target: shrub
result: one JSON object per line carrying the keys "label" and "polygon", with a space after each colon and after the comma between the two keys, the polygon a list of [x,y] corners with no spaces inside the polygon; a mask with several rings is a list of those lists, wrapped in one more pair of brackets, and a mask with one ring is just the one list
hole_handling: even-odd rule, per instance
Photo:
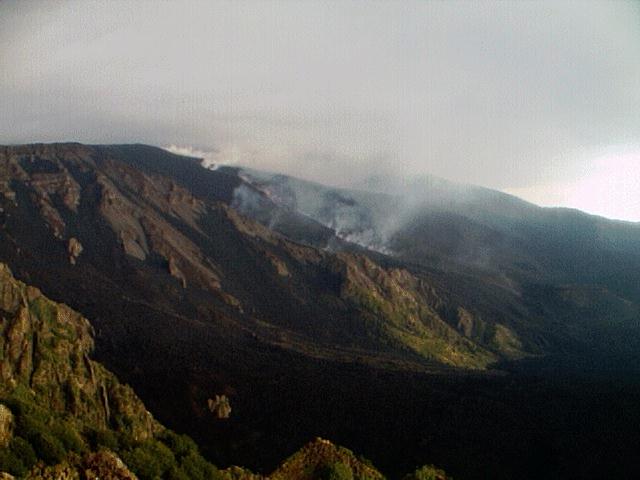
{"label": "shrub", "polygon": [[193,451],[183,458],[180,463],[180,466],[183,472],[190,478],[194,480],[212,480],[221,478],[221,475],[216,467],[208,462],[196,451]]}
{"label": "shrub", "polygon": [[353,475],[352,471],[349,466],[348,466],[342,462],[337,462],[330,465],[324,467],[320,469],[319,475],[320,480],[353,480]]}
{"label": "shrub", "polygon": [[87,449],[84,441],[80,436],[74,426],[66,422],[58,422],[51,428],[51,432],[62,444],[67,451],[72,451],[78,453],[83,453]]}
{"label": "shrub", "polygon": [[198,448],[195,442],[191,438],[186,435],[180,435],[170,430],[166,430],[159,438],[174,454],[179,459],[193,452],[198,452]]}
{"label": "shrub", "polygon": [[170,430],[166,430],[159,438],[173,453],[178,463],[179,467],[170,469],[167,473],[167,477],[177,480],[189,478],[195,480],[214,480],[222,477],[217,468],[208,462],[202,457],[196,444],[188,435],[180,435]]}
{"label": "shrub", "polygon": [[33,411],[30,411],[23,405],[19,412],[17,421],[16,430],[19,435],[30,440],[38,434],[47,431],[47,428],[45,424],[46,418]]}
{"label": "shrub", "polygon": [[25,466],[15,455],[15,454],[8,449],[0,449],[0,471],[9,473],[15,476],[23,476],[27,472],[27,468]]}
{"label": "shrub", "polygon": [[183,470],[179,468],[174,466],[169,469],[165,476],[167,480],[192,480]]}
{"label": "shrub", "polygon": [[403,480],[451,480],[450,477],[447,477],[444,471],[436,468],[432,465],[426,465],[419,468],[413,473],[405,476]]}
{"label": "shrub", "polygon": [[150,439],[131,450],[122,453],[122,458],[130,469],[143,480],[149,480],[161,477],[170,469],[177,466],[175,458],[169,448],[162,443],[154,439]]}
{"label": "shrub", "polygon": [[62,461],[66,456],[66,452],[62,443],[60,440],[46,432],[40,432],[29,438],[29,439],[35,450],[37,456],[48,464],[53,465]]}
{"label": "shrub", "polygon": [[89,430],[86,434],[91,445],[94,450],[97,450],[103,447],[110,450],[115,452],[119,451],[120,447],[120,443],[117,435],[113,432],[109,430]]}
{"label": "shrub", "polygon": [[0,471],[4,471],[16,476],[20,477],[24,476],[27,472],[37,461],[36,455],[30,443],[21,437],[14,437],[9,444],[8,448],[0,449]]}
{"label": "shrub", "polygon": [[57,309],[56,305],[52,302],[45,299],[40,296],[30,303],[30,307],[31,313],[38,317],[40,319],[46,322],[51,323],[55,323],[57,316]]}
{"label": "shrub", "polygon": [[36,463],[37,459],[35,452],[33,448],[29,442],[23,438],[15,436],[12,440],[9,446],[9,450],[23,463],[26,468],[30,468],[32,466]]}

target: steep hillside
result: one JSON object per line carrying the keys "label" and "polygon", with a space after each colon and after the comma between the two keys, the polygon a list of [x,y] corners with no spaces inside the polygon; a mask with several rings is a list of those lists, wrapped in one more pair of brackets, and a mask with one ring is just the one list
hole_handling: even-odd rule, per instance
{"label": "steep hillside", "polygon": [[2,361],[0,391],[0,471],[34,480],[50,478],[85,479],[99,478],[128,480],[160,478],[221,479],[319,480],[331,478],[385,479],[374,467],[355,457],[353,453],[326,440],[317,439],[301,449],[283,463],[267,478],[240,467],[219,471],[201,457],[193,441],[187,437],[177,435],[156,421],[130,387],[120,383],[112,373],[91,358],[93,347],[92,329],[87,319],[63,304],[52,302],[37,289],[15,280],[7,266],[0,263],[0,353]]}
{"label": "steep hillside", "polygon": [[[38,290],[15,280],[6,265],[0,263],[0,351],[1,359],[0,408],[1,414],[0,470],[29,478],[92,478],[96,475],[106,478],[135,478],[129,467],[142,478],[153,478],[157,473],[164,474],[172,470],[177,475],[191,474],[192,478],[219,478],[217,470],[200,457],[195,445],[169,431],[156,421],[130,387],[120,383],[112,373],[90,358],[93,348],[92,328],[86,319],[66,306],[52,302]],[[127,461],[127,466],[111,450]]]}
{"label": "steep hillside", "polygon": [[[429,177],[403,182],[393,178],[384,178],[370,186],[373,191],[358,191],[332,188],[281,175],[271,174],[248,169],[226,168],[224,172],[231,175],[235,174],[281,207],[303,214],[333,230],[339,236],[361,245],[406,260],[445,269],[471,269],[496,276],[504,275],[517,282],[564,283],[605,286],[614,293],[636,301],[640,298],[640,224],[610,220],[567,209],[541,208],[504,193]],[[237,202],[249,214],[255,215],[256,201]],[[271,219],[273,226],[278,229],[278,217]]]}
{"label": "steep hillside", "polygon": [[[53,295],[78,307],[88,299],[100,303],[104,301],[98,291],[126,289],[115,302],[134,302],[138,305],[152,304],[154,309],[190,318],[220,318],[241,323],[234,328],[243,336],[249,331],[265,342],[317,355],[334,354],[348,355],[349,350],[365,351],[375,359],[379,354],[404,361],[433,360],[442,364],[484,368],[496,358],[446,324],[417,295],[413,294],[413,313],[393,312],[393,302],[384,308],[367,303],[350,288],[358,282],[373,285],[377,280],[366,275],[390,278],[384,268],[362,268],[363,263],[355,255],[334,256],[327,252],[296,244],[243,217],[220,200],[228,197],[237,180],[199,168],[199,174],[212,176],[207,190],[197,182],[177,183],[190,178],[188,171],[195,167],[189,159],[172,156],[175,164],[168,173],[161,168],[168,154],[158,150],[150,151],[157,164],[148,160],[149,148],[140,146],[137,157],[128,148],[57,145],[5,149],[2,166],[4,174],[3,231],[8,240],[3,246],[6,259],[50,290]],[[48,274],[46,269],[63,271],[61,282]],[[404,285],[420,283],[404,271]],[[399,281],[394,281],[394,296],[403,295]],[[88,292],[78,299],[78,284]],[[115,326],[98,324],[99,329],[110,329]],[[376,294],[376,300],[385,301],[384,295]],[[84,286],[86,277],[95,280]],[[108,334],[111,341],[120,335]],[[157,172],[174,174],[170,178]],[[187,173],[177,168],[184,164]]]}
{"label": "steep hillside", "polygon": [[[289,387],[272,390],[279,383],[305,379],[312,372],[330,365],[364,364],[372,368],[438,372],[454,365],[483,370],[501,354],[467,340],[461,332],[447,323],[435,306],[447,305],[446,296],[423,297],[421,292],[429,290],[428,281],[417,279],[400,267],[386,268],[355,254],[336,254],[291,241],[240,214],[228,205],[239,179],[203,169],[196,161],[145,146],[95,147],[71,144],[4,147],[0,153],[0,169],[3,194],[0,198],[0,255],[21,279],[40,286],[48,296],[66,303],[91,318],[96,332],[96,358],[134,387],[154,413],[169,426],[194,435],[211,459],[222,465],[238,463],[268,471],[277,461],[319,431],[312,425],[299,426],[294,435],[278,440],[269,451],[261,448],[260,435],[276,436],[278,430],[264,424],[262,397],[267,396],[272,406],[288,402]],[[229,400],[232,416],[228,419],[208,402],[224,395]],[[379,284],[376,290],[362,295],[362,287]],[[394,301],[402,300],[404,307],[396,313]],[[234,441],[219,440],[229,435]],[[301,397],[296,408],[305,405]]]}
{"label": "steep hillside", "polygon": [[[385,471],[397,477],[430,460],[461,478],[485,478],[488,470],[497,478],[515,478],[532,465],[548,465],[548,474],[592,468],[599,457],[601,468],[629,470],[618,456],[633,437],[634,412],[621,407],[636,398],[633,390],[622,395],[601,384],[566,390],[565,383],[539,384],[536,367],[548,359],[564,368],[553,374],[598,369],[604,374],[633,368],[639,328],[637,303],[607,286],[528,279],[452,262],[436,253],[433,261],[366,250],[341,233],[296,210],[284,208],[277,199],[228,170],[207,171],[195,160],[143,145],[96,146],[59,144],[0,147],[0,256],[22,281],[39,286],[47,296],[71,306],[90,318],[96,333],[95,358],[133,387],[156,417],[170,428],[192,435],[206,456],[219,466],[242,465],[264,474],[274,470],[280,460],[314,436],[328,437],[367,455]],[[593,419],[581,444],[556,428],[558,422],[580,430],[579,415]],[[249,219],[238,197],[250,191],[266,217]],[[606,397],[614,407],[608,416],[593,417],[593,405]],[[438,236],[429,242],[418,235],[410,245],[430,247]],[[581,451],[604,453],[579,461]],[[489,243],[500,237],[481,234],[476,237]],[[609,435],[593,435],[614,427]]]}
{"label": "steep hillside", "polygon": [[[464,334],[486,348],[502,344],[507,351],[544,352],[609,348],[607,343],[592,342],[601,332],[608,329],[608,336],[615,336],[615,330],[627,342],[638,345],[640,286],[640,224],[612,221],[571,210],[541,208],[503,193],[428,177],[403,185],[391,178],[383,179],[377,187],[386,193],[336,189],[289,177],[252,170],[225,167],[221,171],[234,175],[256,188],[250,197],[247,193],[235,199],[240,210],[262,222],[270,211],[269,225],[276,230],[281,229],[277,210],[255,199],[260,194],[283,209],[301,213],[333,230],[337,237],[386,255],[394,262],[404,265],[416,276],[428,271],[431,284],[458,297],[468,283],[474,287],[463,294],[467,309],[475,312],[480,321],[470,322],[450,317],[449,324],[460,327]],[[551,299],[570,289],[578,296],[589,296],[591,291],[601,291],[587,308],[579,302],[573,305],[567,296],[562,307]],[[614,297],[633,306],[616,308],[617,326],[613,329],[606,313]],[[332,248],[349,250],[349,245],[333,243]],[[483,334],[488,329],[497,332],[488,338]],[[541,298],[540,291],[550,295],[549,299]],[[591,319],[578,325],[585,315]],[[487,327],[470,327],[470,323]]]}

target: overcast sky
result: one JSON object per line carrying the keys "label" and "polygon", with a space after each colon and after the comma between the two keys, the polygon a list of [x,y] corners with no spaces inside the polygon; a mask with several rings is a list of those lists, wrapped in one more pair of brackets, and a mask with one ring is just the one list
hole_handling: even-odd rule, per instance
{"label": "overcast sky", "polygon": [[367,176],[430,174],[507,191],[539,204],[570,206],[611,217],[640,221],[640,2],[374,2],[242,2],[4,1],[0,1],[0,143],[71,140],[92,143],[141,142],[199,152],[217,162],[237,163],[344,186],[361,184]]}

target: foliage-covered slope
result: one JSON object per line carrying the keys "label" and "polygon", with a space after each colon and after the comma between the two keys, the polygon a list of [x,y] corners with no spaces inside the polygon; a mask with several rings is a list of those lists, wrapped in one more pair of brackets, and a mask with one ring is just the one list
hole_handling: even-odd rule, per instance
{"label": "foliage-covered slope", "polygon": [[285,480],[294,478],[300,480],[312,480],[316,479],[331,480],[383,480],[384,478],[379,472],[364,459],[359,459],[348,449],[341,447],[337,447],[327,440],[318,438],[305,446],[285,461],[268,479],[273,480]]}
{"label": "foliage-covered slope", "polygon": [[[159,475],[172,475],[176,478],[215,478],[218,471],[200,456],[194,443],[186,437],[181,437],[166,429],[156,421],[130,387],[120,383],[112,373],[90,358],[93,347],[92,329],[88,321],[76,312],[43,296],[39,290],[15,280],[6,265],[0,263],[0,408],[1,416],[0,471],[31,478],[93,478],[93,474],[105,478],[134,478],[129,468],[143,478],[154,478]],[[109,450],[114,451],[126,462],[126,466]]]}
{"label": "foliage-covered slope", "polygon": [[[114,375],[90,357],[93,347],[92,329],[88,321],[65,305],[52,302],[37,289],[15,280],[7,266],[0,263],[0,357],[2,361],[0,391],[0,471],[30,479],[136,479],[136,474],[143,479],[167,478],[172,479],[256,479],[262,477],[237,467],[220,472],[201,457],[196,446],[190,438],[175,434],[158,423],[130,387],[119,383]],[[317,439],[292,456],[267,478],[271,480],[340,479],[383,480],[383,476],[369,464],[356,458],[353,453],[326,440]]]}

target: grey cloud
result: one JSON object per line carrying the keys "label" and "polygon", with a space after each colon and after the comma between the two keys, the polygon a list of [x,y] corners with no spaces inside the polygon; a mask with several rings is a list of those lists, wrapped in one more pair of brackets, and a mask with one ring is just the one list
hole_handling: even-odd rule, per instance
{"label": "grey cloud", "polygon": [[[579,180],[588,164],[609,147],[640,147],[640,4],[632,2],[339,2],[233,1],[146,2],[104,1],[84,2],[6,1],[0,3],[0,142],[75,140],[86,142],[141,142],[215,152],[223,160],[345,186],[357,184],[370,175],[435,175],[501,189],[534,193]],[[610,213],[640,219],[640,212]]]}

